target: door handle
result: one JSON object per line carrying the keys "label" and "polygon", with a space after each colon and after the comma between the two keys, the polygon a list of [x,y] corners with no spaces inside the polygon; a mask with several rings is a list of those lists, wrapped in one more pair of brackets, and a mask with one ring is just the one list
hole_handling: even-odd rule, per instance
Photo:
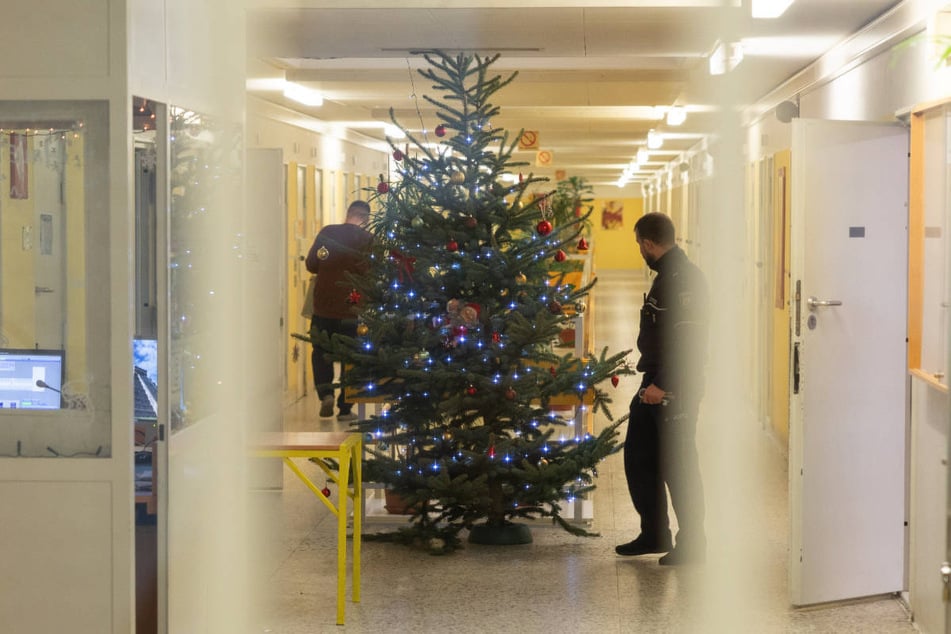
{"label": "door handle", "polygon": [[814,312],[817,308],[822,307],[841,306],[842,302],[839,300],[820,300],[813,296],[807,297],[807,304],[810,310]]}
{"label": "door handle", "polygon": [[54,291],[52,288],[48,287],[43,287],[35,286],[35,292],[36,294],[43,293],[53,293]]}

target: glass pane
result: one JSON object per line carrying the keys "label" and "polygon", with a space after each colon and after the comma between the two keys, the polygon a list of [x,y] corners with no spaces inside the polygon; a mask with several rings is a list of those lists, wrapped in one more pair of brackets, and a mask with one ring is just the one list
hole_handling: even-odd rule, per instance
{"label": "glass pane", "polygon": [[172,107],[170,111],[169,137],[170,192],[168,273],[170,322],[169,337],[169,412],[173,433],[216,412],[234,370],[227,353],[234,345],[227,339],[224,325],[235,319],[233,289],[239,269],[239,234],[236,230],[240,191],[240,134],[237,128],[222,125],[213,119],[193,111]]}
{"label": "glass pane", "polygon": [[0,102],[0,454],[5,456],[108,457],[111,452],[110,351],[110,277],[109,246],[108,103],[103,101],[6,101]]}

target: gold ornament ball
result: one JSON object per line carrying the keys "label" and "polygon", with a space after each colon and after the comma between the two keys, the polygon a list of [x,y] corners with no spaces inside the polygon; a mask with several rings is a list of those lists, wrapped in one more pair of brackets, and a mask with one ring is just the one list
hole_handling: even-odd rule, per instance
{"label": "gold ornament ball", "polygon": [[527,283],[527,276],[522,273],[520,273],[516,276],[515,280],[517,284],[523,284]]}
{"label": "gold ornament ball", "polygon": [[462,172],[454,172],[450,177],[450,182],[457,185],[462,185],[465,181],[465,174]]}
{"label": "gold ornament ball", "polygon": [[574,306],[577,313],[584,313],[586,310],[586,304],[581,301],[577,301]]}
{"label": "gold ornament ball", "polygon": [[369,331],[369,327],[365,324],[359,324],[356,331],[358,336],[365,336]]}

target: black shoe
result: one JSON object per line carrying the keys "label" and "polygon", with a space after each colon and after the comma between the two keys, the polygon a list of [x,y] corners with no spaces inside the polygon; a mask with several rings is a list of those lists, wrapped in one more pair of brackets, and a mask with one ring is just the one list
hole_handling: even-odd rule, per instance
{"label": "black shoe", "polygon": [[332,394],[323,397],[320,402],[320,408],[318,414],[319,418],[331,418],[333,415],[334,406],[335,402]]}
{"label": "black shoe", "polygon": [[658,564],[666,566],[701,565],[705,563],[705,551],[702,547],[696,548],[679,545],[658,560]]}
{"label": "black shoe", "polygon": [[618,555],[627,556],[634,556],[648,554],[666,553],[671,550],[671,538],[669,534],[662,538],[656,539],[651,539],[642,534],[637,538],[630,542],[616,546],[615,550]]}

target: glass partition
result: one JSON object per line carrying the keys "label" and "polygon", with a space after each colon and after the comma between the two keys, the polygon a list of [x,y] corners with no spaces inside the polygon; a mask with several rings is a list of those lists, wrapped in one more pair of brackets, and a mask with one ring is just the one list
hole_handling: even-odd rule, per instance
{"label": "glass partition", "polygon": [[104,101],[0,101],[0,457],[106,457],[111,455],[110,352],[110,207],[108,103]]}
{"label": "glass partition", "polygon": [[242,248],[235,210],[240,209],[241,178],[240,133],[236,127],[223,125],[214,119],[186,109],[171,107],[169,127],[169,177],[170,181],[169,216],[169,398],[170,424],[174,433],[218,411],[234,369],[229,363],[229,353],[240,343],[227,340],[236,320],[233,289],[238,275]]}

